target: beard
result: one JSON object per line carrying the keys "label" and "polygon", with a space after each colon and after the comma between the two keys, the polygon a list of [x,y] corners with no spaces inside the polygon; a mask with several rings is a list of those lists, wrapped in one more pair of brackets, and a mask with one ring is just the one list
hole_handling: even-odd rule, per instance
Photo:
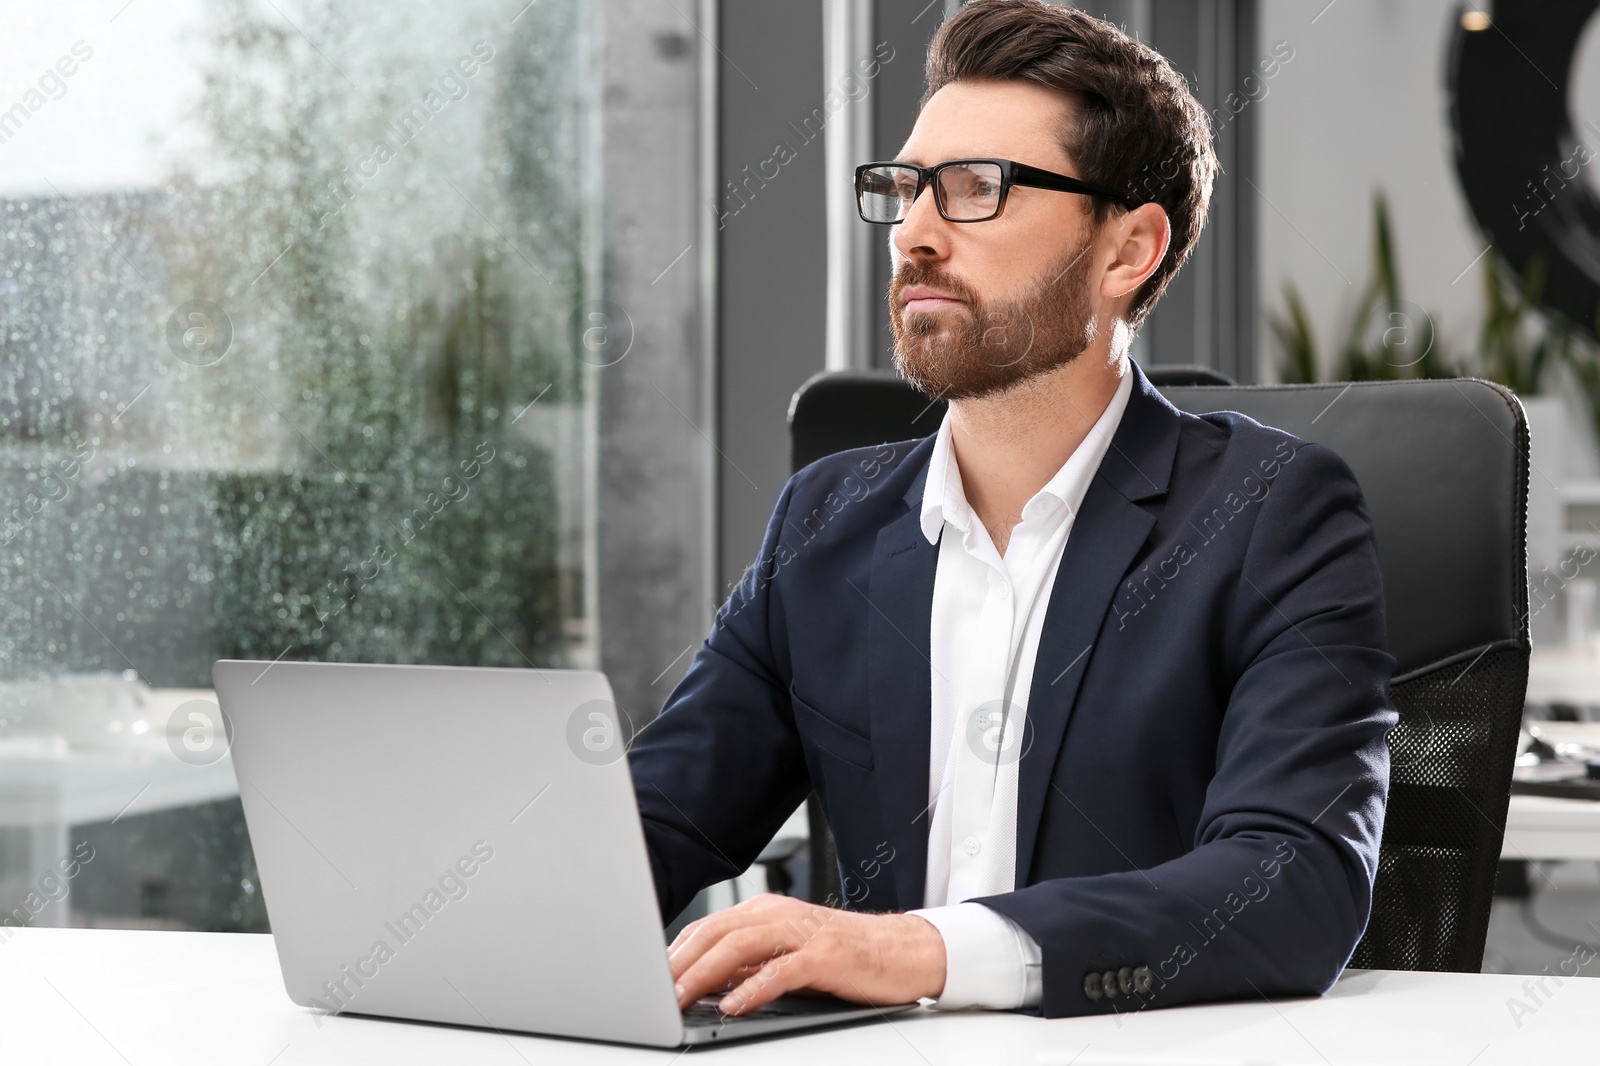
{"label": "beard", "polygon": [[[1087,298],[1091,238],[1056,261],[1022,299],[985,302],[964,285],[921,260],[906,260],[890,284],[889,297],[894,366],[904,379],[931,399],[959,400],[997,394],[1070,363],[1093,342],[1097,326]],[[964,304],[908,314],[901,309],[901,292],[912,285],[925,285],[963,300]]]}

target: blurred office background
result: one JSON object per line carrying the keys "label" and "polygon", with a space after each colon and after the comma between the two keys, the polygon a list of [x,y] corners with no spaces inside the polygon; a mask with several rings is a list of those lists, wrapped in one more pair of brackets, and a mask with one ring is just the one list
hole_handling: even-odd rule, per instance
{"label": "blurred office background", "polygon": [[[926,43],[955,0],[820,0],[791,4],[698,0],[457,0],[453,3],[302,0],[6,0],[0,48],[0,907],[37,924],[261,931],[267,924],[208,677],[217,657],[602,667],[636,728],[653,717],[749,559],[789,467],[784,415],[794,389],[820,369],[889,366],[886,235],[856,219],[848,178],[857,162],[895,155],[914,122]],[[1525,61],[1517,80],[1556,109],[1576,139],[1600,152],[1600,25],[1591,2],[1468,5],[1442,0],[1106,0],[1086,4],[1169,55],[1212,114],[1220,175],[1205,237],[1134,345],[1142,363],[1210,365],[1242,383],[1471,373],[1516,387],[1535,431],[1529,555],[1536,580],[1600,540],[1593,308],[1550,255],[1583,260],[1598,181],[1577,143],[1561,145],[1572,170],[1552,183],[1546,156],[1498,153],[1528,173],[1526,197],[1486,203],[1471,171],[1498,117],[1473,112],[1465,90]],[[1512,855],[1484,966],[1531,972],[1567,956],[1600,914],[1600,884],[1589,859]],[[1555,581],[1533,620],[1536,651],[1574,680],[1542,689],[1529,721],[1587,721],[1586,685],[1598,686],[1592,573]],[[760,868],[701,901],[712,907],[767,884]],[[1502,232],[1545,232],[1544,259]],[[65,889],[49,871],[85,854]]]}

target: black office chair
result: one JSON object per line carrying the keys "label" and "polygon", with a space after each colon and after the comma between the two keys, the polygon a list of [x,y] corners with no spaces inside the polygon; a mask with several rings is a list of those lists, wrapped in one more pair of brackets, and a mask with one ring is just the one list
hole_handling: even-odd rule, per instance
{"label": "black office chair", "polygon": [[[930,402],[891,371],[823,371],[806,380],[792,397],[789,410],[791,470],[796,470],[825,455],[851,448],[922,437],[936,432],[947,406],[943,401]],[[1193,365],[1169,365],[1141,368],[1157,388],[1204,385],[1234,386],[1236,382],[1214,369]]]}
{"label": "black office chair", "polygon": [[[1348,462],[1362,487],[1372,519],[1384,581],[1390,650],[1398,662],[1391,689],[1401,720],[1390,735],[1391,785],[1370,922],[1350,965],[1365,968],[1477,972],[1481,967],[1530,656],[1525,525],[1528,482],[1528,430],[1521,406],[1507,388],[1474,379],[1398,381],[1272,386],[1195,385],[1194,368],[1150,367],[1145,372],[1175,406],[1195,413],[1230,409],[1333,448]],[[795,469],[834,451],[935,433],[944,412],[889,372],[822,373],[804,384],[791,402],[791,463]],[[813,794],[808,803],[812,829],[809,899],[837,899],[839,871],[820,805]]]}

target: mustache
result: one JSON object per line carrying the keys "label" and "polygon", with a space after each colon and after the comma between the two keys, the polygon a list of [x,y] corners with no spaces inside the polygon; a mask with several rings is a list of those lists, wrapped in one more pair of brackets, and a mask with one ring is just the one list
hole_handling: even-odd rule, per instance
{"label": "mustache", "polygon": [[906,289],[914,285],[925,286],[951,295],[969,303],[978,303],[978,297],[970,288],[958,280],[943,274],[930,271],[913,269],[908,271],[895,274],[890,282],[888,296],[891,303],[896,302],[895,298]]}
{"label": "mustache", "polygon": [[[978,303],[980,298],[958,279],[927,267],[920,267],[913,264],[896,272],[891,279],[889,287],[889,296],[891,300],[900,292],[913,285],[920,285],[948,293],[969,303]],[[1047,287],[1052,288],[1092,250],[1092,243],[1086,241],[1074,256],[1062,266],[1055,276],[1050,279]]]}

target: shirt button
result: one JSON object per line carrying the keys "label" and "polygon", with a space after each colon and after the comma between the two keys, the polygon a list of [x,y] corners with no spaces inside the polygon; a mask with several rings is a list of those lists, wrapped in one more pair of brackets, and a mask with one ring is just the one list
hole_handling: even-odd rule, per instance
{"label": "shirt button", "polygon": [[968,856],[974,856],[978,854],[981,849],[981,842],[977,836],[967,836],[963,842],[963,849]]}
{"label": "shirt button", "polygon": [[1003,583],[1000,587],[999,592],[1000,598],[1003,600],[1008,599],[1010,590],[1009,585]]}

